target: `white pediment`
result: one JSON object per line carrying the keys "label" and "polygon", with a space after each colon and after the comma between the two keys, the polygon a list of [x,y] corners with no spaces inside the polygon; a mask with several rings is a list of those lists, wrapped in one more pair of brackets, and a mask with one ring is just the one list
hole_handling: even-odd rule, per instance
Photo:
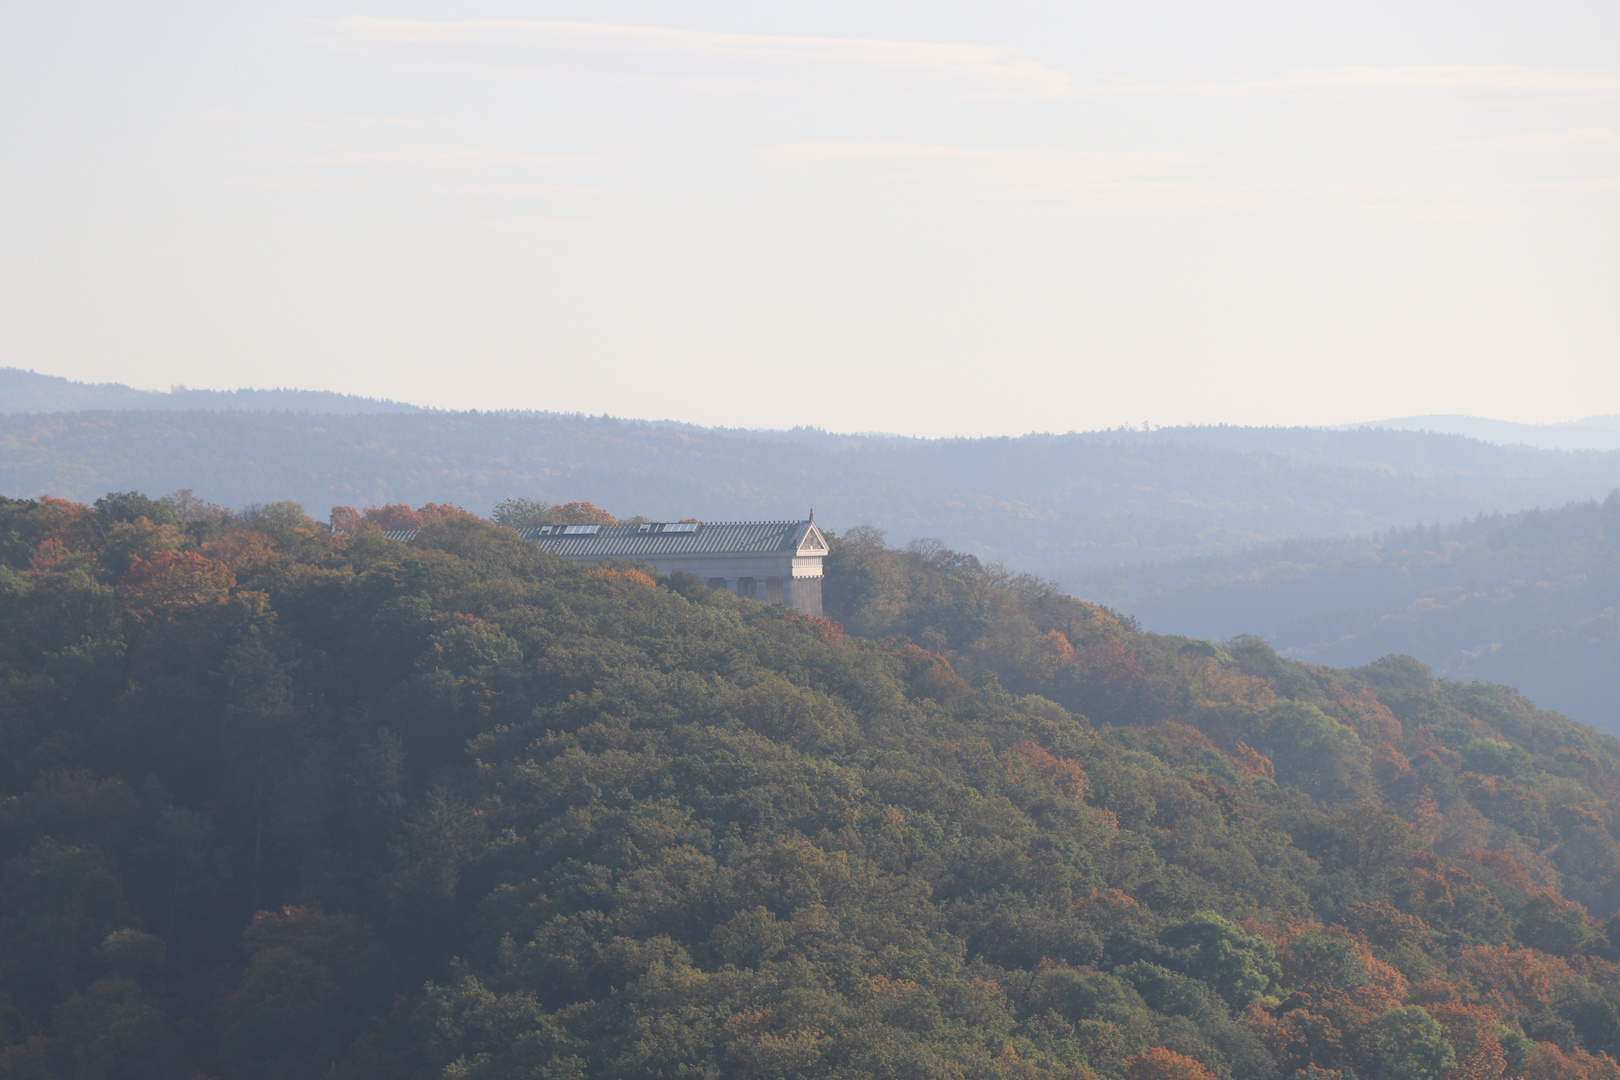
{"label": "white pediment", "polygon": [[826,555],[828,548],[825,538],[815,524],[811,521],[798,545],[797,554],[802,555]]}

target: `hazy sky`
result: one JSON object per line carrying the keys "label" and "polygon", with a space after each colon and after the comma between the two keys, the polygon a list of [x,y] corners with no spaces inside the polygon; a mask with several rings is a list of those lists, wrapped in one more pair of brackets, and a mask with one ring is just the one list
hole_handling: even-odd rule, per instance
{"label": "hazy sky", "polygon": [[1326,423],[1444,411],[1538,422],[1620,410],[1620,3],[1257,3],[644,2],[8,1],[0,21],[0,364],[143,387],[285,385],[387,396],[444,407],[540,408],[742,425],[965,435],[1185,422]]}

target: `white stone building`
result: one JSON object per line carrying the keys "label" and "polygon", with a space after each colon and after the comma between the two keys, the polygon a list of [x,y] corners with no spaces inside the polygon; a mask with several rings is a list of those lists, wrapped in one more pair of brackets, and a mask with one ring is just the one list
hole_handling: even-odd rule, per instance
{"label": "white stone building", "polygon": [[[823,561],[828,551],[826,541],[811,515],[808,520],[760,522],[658,522],[619,526],[558,525],[518,530],[520,536],[568,558],[595,564],[607,559],[640,560],[651,564],[662,574],[685,571],[703,579],[711,587],[766,602],[780,602],[809,615],[822,616]],[[383,534],[391,539],[409,542],[418,530],[389,530]]]}
{"label": "white stone building", "polygon": [[596,564],[606,559],[640,560],[651,564],[662,574],[684,571],[702,579],[710,586],[766,602],[781,602],[806,614],[822,616],[821,590],[827,543],[811,516],[809,520],[762,522],[659,522],[617,526],[559,525],[520,530],[521,536],[568,558]]}

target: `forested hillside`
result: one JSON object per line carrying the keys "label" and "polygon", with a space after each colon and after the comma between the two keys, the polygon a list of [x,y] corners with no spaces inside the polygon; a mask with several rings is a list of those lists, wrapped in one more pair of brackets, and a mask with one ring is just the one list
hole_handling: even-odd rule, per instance
{"label": "forested hillside", "polygon": [[413,543],[331,536],[288,503],[232,515],[202,503],[119,494],[86,506],[44,499],[0,504],[0,1075],[22,1077],[1053,1077],[1160,1080],[1357,1076],[1372,1080],[1615,1080],[1620,1049],[1618,743],[1498,688],[1436,681],[1408,659],[1339,671],[1282,660],[1254,638],[1215,643],[1146,634],[1105,611],[939,547],[898,553],[859,529],[835,542],[827,594],[844,627],[634,568],[569,565],[490,523],[439,507]]}
{"label": "forested hillside", "polygon": [[1375,537],[1291,542],[1238,555],[1116,570],[1092,580],[1093,590],[1156,628],[1216,639],[1245,631],[1262,634],[1289,656],[1325,663],[1355,664],[1392,652],[1420,656],[1446,676],[1512,684],[1540,703],[1614,733],[1620,725],[1620,491],[1605,499],[1512,515],[1492,515],[1449,526],[1398,530]]}
{"label": "forested hillside", "polygon": [[564,415],[450,413],[319,415],[288,412],[137,410],[0,416],[0,491],[90,501],[108,490],[192,488],[210,500],[237,506],[292,497],[313,508],[449,501],[483,514],[503,499],[522,497],[556,503],[582,499],[672,520],[697,514],[717,520],[798,517],[812,507],[834,529],[870,522],[902,542],[923,536],[1083,589],[1096,568],[1235,551],[1285,538],[1361,534],[1604,496],[1620,482],[1620,453],[1573,453],[1491,445],[1458,436],[1371,430],[1192,428],[936,440],[836,435],[818,431],[756,432]]}

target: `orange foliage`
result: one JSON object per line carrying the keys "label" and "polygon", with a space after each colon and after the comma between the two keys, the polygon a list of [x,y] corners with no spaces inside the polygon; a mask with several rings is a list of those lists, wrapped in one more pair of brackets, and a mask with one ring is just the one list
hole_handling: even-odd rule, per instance
{"label": "orange foliage", "polygon": [[1452,963],[1452,970],[1466,976],[1489,1002],[1496,1003],[1505,1014],[1534,1013],[1550,1006],[1553,988],[1553,965],[1562,966],[1550,958],[1540,956],[1530,949],[1514,949],[1507,945],[1477,947],[1463,950]]}
{"label": "orange foliage", "polygon": [[193,552],[178,553],[165,551],[157,553],[149,560],[136,558],[117,584],[116,591],[121,606],[139,619],[171,617],[223,602],[235,584],[235,576],[226,564]]}
{"label": "orange foliage", "polygon": [[1275,1058],[1286,1075],[1313,1065],[1325,1069],[1336,1069],[1342,1065],[1346,1056],[1343,1034],[1330,1018],[1303,1008],[1294,1009],[1278,1017],[1268,1012],[1258,1004],[1250,1006],[1244,1017],[1245,1024]]}
{"label": "orange foliage", "polygon": [[1466,770],[1466,763],[1460,753],[1437,744],[1427,748],[1414,756],[1413,760],[1429,759],[1455,772],[1460,773]]}
{"label": "orange foliage", "polygon": [[1127,1080],[1216,1080],[1213,1076],[1198,1060],[1162,1047],[1155,1047],[1127,1058],[1125,1063]]}
{"label": "orange foliage", "polygon": [[619,523],[613,515],[589,502],[577,501],[550,506],[550,513],[563,524],[593,524],[605,526],[611,526]]}
{"label": "orange foliage", "polygon": [[390,531],[419,529],[442,519],[472,515],[461,507],[446,503],[442,504],[426,503],[415,509],[403,503],[366,508],[362,513],[351,507],[332,507],[330,522],[334,531],[350,534],[377,530]]}
{"label": "orange foliage", "polygon": [[1417,853],[1395,891],[1395,903],[1403,910],[1441,927],[1490,925],[1506,919],[1499,901],[1461,866],[1443,862],[1431,853]]}
{"label": "orange foliage", "polygon": [[38,544],[30,560],[29,575],[48,575],[68,554],[67,546],[60,537],[50,536]]}
{"label": "orange foliage", "polygon": [[1488,1008],[1449,1001],[1425,1006],[1426,1011],[1437,1021],[1456,1052],[1457,1064],[1443,1074],[1442,1080],[1500,1080],[1506,1069],[1506,1057],[1498,1037],[1499,1022]]}
{"label": "orange foliage", "polygon": [[1119,889],[1110,888],[1095,891],[1074,901],[1072,908],[1072,916],[1080,922],[1108,931],[1128,923],[1136,923],[1146,920],[1146,910],[1133,898]]}
{"label": "orange foliage", "polygon": [[369,507],[364,510],[363,516],[366,521],[385,531],[419,529],[424,523],[420,515],[407,504],[389,504],[379,507]]}
{"label": "orange foliage", "polygon": [[38,500],[38,505],[46,511],[47,521],[44,533],[45,538],[61,540],[69,550],[83,550],[93,545],[98,530],[95,512],[88,506],[43,494]]}
{"label": "orange foliage", "polygon": [[809,630],[812,636],[819,641],[831,643],[841,642],[848,639],[841,623],[821,616],[798,615],[792,617],[794,621],[802,622]]}
{"label": "orange foliage", "polygon": [[901,638],[890,638],[885,642],[890,648],[890,654],[900,661],[905,673],[905,680],[912,694],[919,698],[928,698],[944,703],[967,697],[971,692],[971,687],[954,670],[948,659],[912,644]]}
{"label": "orange foliage", "polygon": [[1401,723],[1385,705],[1370,691],[1365,690],[1352,694],[1342,694],[1323,710],[1353,729],[1364,743],[1375,745],[1382,743],[1399,743],[1405,735]]}
{"label": "orange foliage", "polygon": [[1354,903],[1347,912],[1346,921],[1349,928],[1365,937],[1370,943],[1387,948],[1402,946],[1423,947],[1429,942],[1429,927],[1422,918],[1401,912],[1386,901]]}
{"label": "orange foliage", "polygon": [[1082,644],[1074,649],[1074,661],[1089,681],[1101,683],[1114,693],[1124,693],[1144,673],[1145,668],[1135,654],[1121,641],[1113,637],[1102,637]]}
{"label": "orange foliage", "polygon": [[644,572],[631,568],[616,569],[596,568],[589,571],[588,577],[612,584],[620,584],[650,590],[656,590],[656,581]]}
{"label": "orange foliage", "polygon": [[1606,1054],[1593,1055],[1581,1050],[1565,1052],[1550,1042],[1541,1042],[1528,1056],[1519,1072],[1524,1080],[1620,1080],[1620,1066]]}
{"label": "orange foliage", "polygon": [[1500,882],[1512,888],[1529,891],[1535,888],[1535,884],[1513,853],[1501,850],[1466,849],[1457,853],[1458,857],[1478,864],[1489,872]]}
{"label": "orange foliage", "polygon": [[1079,766],[1073,761],[1050,753],[1029,740],[1022,740],[1013,747],[1014,752],[1022,758],[1036,774],[1064,794],[1072,798],[1084,798],[1086,791],[1085,777]]}
{"label": "orange foliage", "polygon": [[1443,816],[1431,789],[1425,784],[1408,816],[1414,828],[1414,832],[1426,842],[1431,843],[1437,838],[1443,824]]}
{"label": "orange foliage", "polygon": [[271,537],[259,531],[242,531],[227,534],[205,544],[202,549],[204,554],[225,564],[235,572],[260,565],[269,560],[274,551],[275,543]]}
{"label": "orange foliage", "polygon": [[1179,755],[1185,755],[1189,749],[1208,750],[1215,749],[1214,743],[1201,731],[1195,727],[1171,721],[1166,721],[1141,730],[1145,733],[1150,733],[1165,743]]}
{"label": "orange foliage", "polygon": [[1275,766],[1269,758],[1255,750],[1243,742],[1239,742],[1227,756],[1239,770],[1247,776],[1258,778],[1275,779]]}
{"label": "orange foliage", "polygon": [[1381,744],[1373,759],[1372,770],[1375,780],[1382,786],[1386,787],[1400,780],[1410,773],[1410,761],[1389,742]]}
{"label": "orange foliage", "polygon": [[1535,790],[1502,777],[1488,776],[1480,779],[1470,794],[1470,799],[1491,819],[1504,822],[1520,833],[1536,834],[1538,823],[1544,823],[1548,808],[1545,796]]}
{"label": "orange foliage", "polygon": [[1074,658],[1074,648],[1062,632],[1055,629],[1046,633],[1040,641],[1036,661],[1036,681],[1043,684],[1051,680],[1062,668]]}
{"label": "orange foliage", "polygon": [[375,522],[368,520],[357,508],[346,506],[333,506],[331,510],[329,520],[332,530],[337,533],[352,535],[370,531],[381,531],[382,527]]}

